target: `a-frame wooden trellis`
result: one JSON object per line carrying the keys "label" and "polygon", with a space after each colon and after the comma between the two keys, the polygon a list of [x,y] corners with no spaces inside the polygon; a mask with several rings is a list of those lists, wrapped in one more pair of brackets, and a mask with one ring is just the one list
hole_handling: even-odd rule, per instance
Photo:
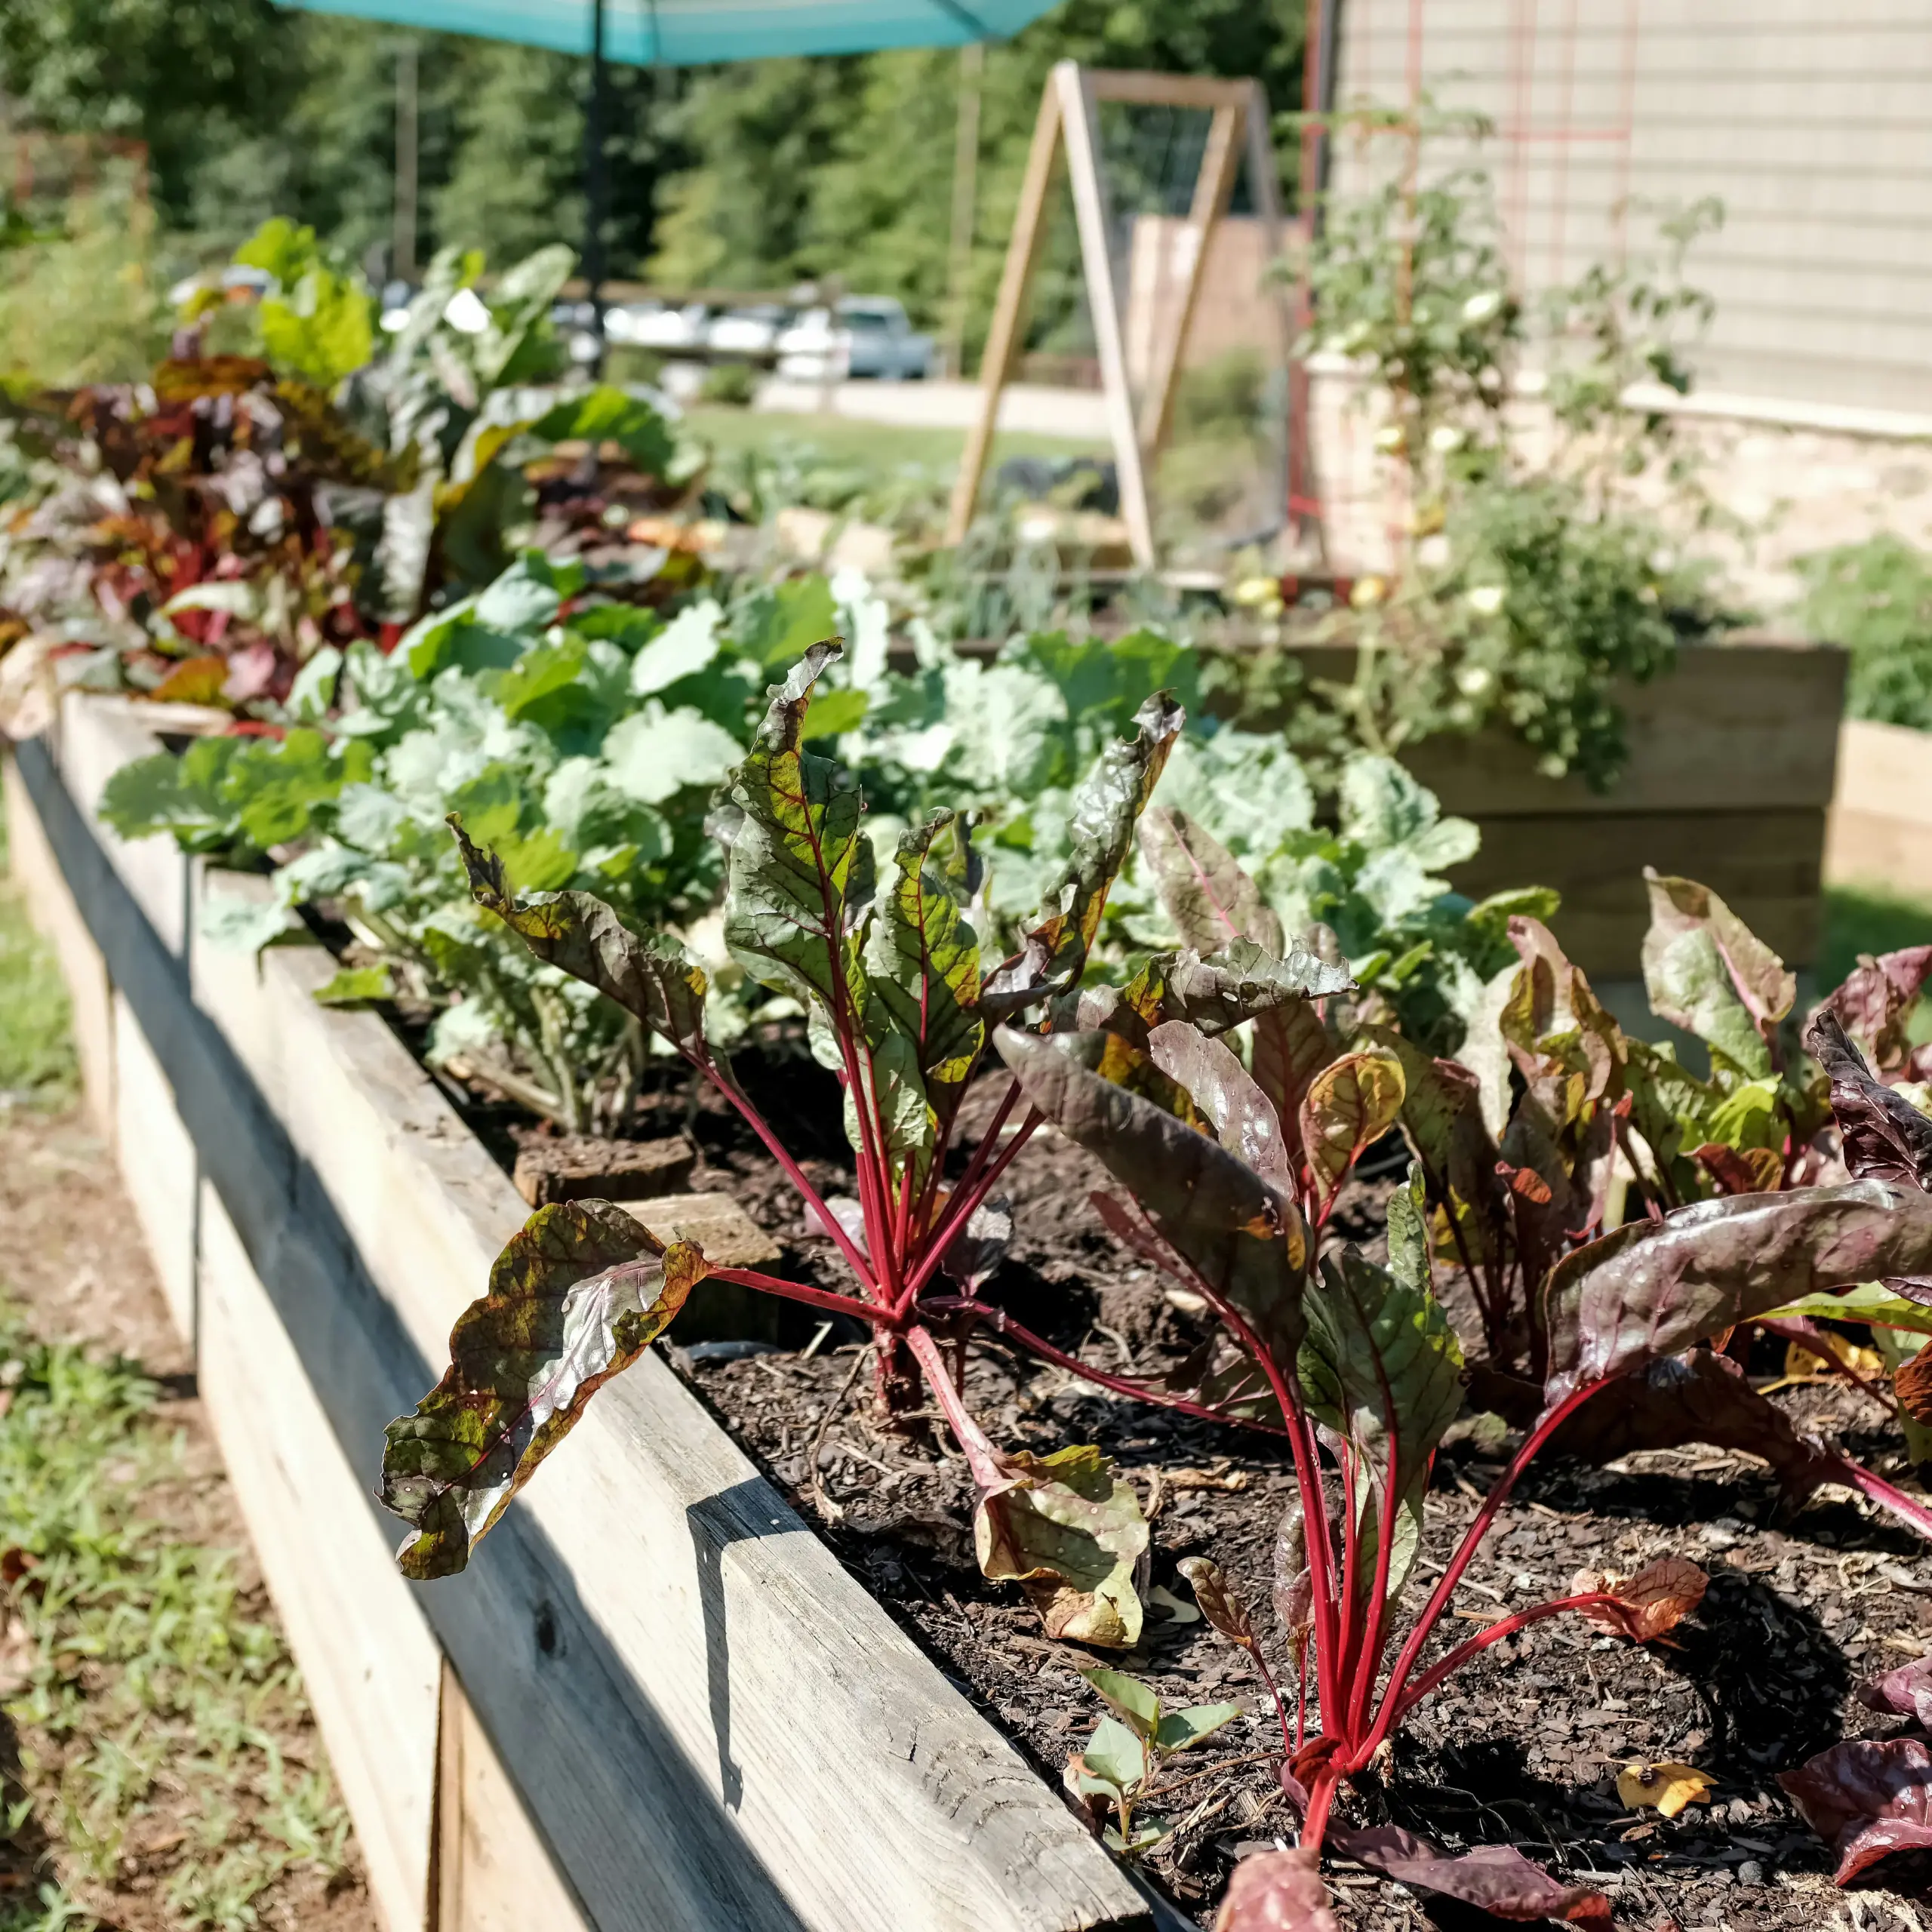
{"label": "a-frame wooden trellis", "polygon": [[[1150,569],[1155,561],[1146,475],[1168,433],[1183,347],[1201,292],[1212,232],[1226,211],[1244,152],[1269,260],[1280,257],[1282,226],[1266,96],[1258,80],[1228,80],[1152,72],[1089,69],[1063,61],[1052,70],[1043,96],[981,368],[980,414],[968,441],[952,500],[947,540],[963,541],[974,515],[1005,386],[1020,349],[1029,289],[1046,235],[1049,202],[1063,154],[1074,201],[1084,274],[1118,481],[1121,509],[1137,562]],[[1188,218],[1194,232],[1171,324],[1155,344],[1146,392],[1137,413],[1129,386],[1119,301],[1110,254],[1111,212],[1099,158],[1098,103],[1103,100],[1210,110],[1213,115]],[[1284,339],[1289,326],[1284,296]]]}

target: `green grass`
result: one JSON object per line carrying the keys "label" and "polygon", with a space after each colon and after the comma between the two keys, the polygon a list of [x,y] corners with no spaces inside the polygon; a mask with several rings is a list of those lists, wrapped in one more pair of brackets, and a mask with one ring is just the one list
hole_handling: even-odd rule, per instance
{"label": "green grass", "polygon": [[[693,433],[721,453],[786,445],[808,446],[824,460],[876,468],[883,474],[904,464],[917,464],[951,475],[956,469],[966,441],[964,430],[876,423],[832,414],[801,414],[700,406],[688,409],[685,420]],[[1055,457],[1107,453],[1105,443],[1017,432],[1001,432],[995,438],[988,471],[1008,457],[1022,455]]]}
{"label": "green grass", "polygon": [[1825,992],[1837,986],[1854,967],[1860,954],[1875,955],[1932,942],[1932,905],[1887,895],[1869,888],[1829,888],[1826,891],[1823,937],[1817,971],[1817,985]]}
{"label": "green grass", "polygon": [[7,835],[4,812],[0,812],[0,1109],[12,1105],[64,1106],[73,1098],[78,1084],[66,992],[45,944],[34,931],[7,874]]}
{"label": "green grass", "polygon": [[5,1821],[17,1853],[44,1834],[70,1890],[49,1885],[38,1903],[0,1915],[0,1932],[79,1923],[72,1893],[117,1883],[131,1866],[166,1870],[157,1878],[169,1921],[181,1926],[244,1929],[257,1923],[257,1897],[299,1866],[329,1875],[343,1869],[350,1828],[324,1767],[288,1762],[277,1740],[300,1729],[306,1714],[294,1666],[276,1630],[248,1613],[229,1555],[173,1536],[149,1511],[157,1492],[187,1484],[184,1437],[158,1413],[158,1391],[136,1366],[73,1344],[41,1342],[15,1312],[0,1308],[0,1380],[11,1392],[0,1428],[0,1545],[18,1575],[9,1607],[26,1641],[7,1653],[16,1687],[4,1707],[24,1740]]}
{"label": "green grass", "polygon": [[[238,1581],[235,1556],[177,1533],[197,1521],[210,1477],[189,1467],[186,1435],[168,1420],[159,1389],[136,1364],[77,1343],[42,1340],[21,1309],[0,1299],[0,1703],[19,1747],[17,1763],[0,1765],[0,1867],[29,1881],[0,1903],[0,1932],[57,1932],[100,1924],[87,1902],[142,1890],[141,1923],[242,1932],[261,1923],[260,1902],[288,1880],[309,1897],[346,1868],[350,1828],[317,1746],[295,1667],[278,1629],[260,1617]],[[0,875],[0,1086],[43,1107],[71,1100],[76,1086],[65,988],[10,884]],[[0,1297],[6,1294],[9,1251],[0,1237]],[[30,1157],[33,1143],[23,1135],[11,1144]]]}

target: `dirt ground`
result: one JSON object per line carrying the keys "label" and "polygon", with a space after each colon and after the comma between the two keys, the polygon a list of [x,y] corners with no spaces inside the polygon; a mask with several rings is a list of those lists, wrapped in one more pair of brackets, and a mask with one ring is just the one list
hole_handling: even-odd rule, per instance
{"label": "dirt ground", "polygon": [[[152,1423],[174,1439],[171,1478],[140,1488],[140,1514],[168,1540],[232,1555],[233,1617],[241,1626],[269,1626],[262,1640],[280,1651],[274,1614],[195,1391],[190,1358],[170,1324],[137,1226],[107,1150],[76,1115],[54,1116],[22,1108],[0,1110],[0,1287],[37,1339],[81,1342],[92,1355],[126,1358],[159,1385]],[[22,1750],[41,1762],[26,1781],[33,1815],[0,1849],[0,1920],[78,1926],[90,1920],[18,1921],[7,1916],[51,1880],[102,1925],[122,1932],[163,1932],[194,1921],[195,1909],[169,1897],[180,1863],[191,1853],[226,1863],[242,1891],[264,1795],[252,1770],[253,1749],[237,1752],[229,1838],[211,1845],[205,1807],[190,1817],[168,1767],[131,1812],[114,1880],[100,1883],[78,1872],[62,1838],[52,1794],[64,1767],[98,1742],[88,1734],[58,1737],[0,1719],[10,1801],[17,1798]],[[299,1863],[247,1902],[255,1915],[229,1922],[312,1932],[379,1932],[352,1841],[341,1871],[328,1880]],[[284,1767],[321,1780],[324,1810],[340,1806],[327,1786],[327,1759],[296,1682],[247,1715],[266,1733]],[[97,1667],[75,1660],[69,1675],[90,1701],[103,1699],[106,1687]]]}
{"label": "dirt ground", "polygon": [[[1460,1589],[1451,1641],[1511,1607],[1564,1594],[1580,1567],[1632,1572],[1662,1554],[1687,1556],[1712,1577],[1703,1607],[1666,1642],[1640,1649],[1566,1618],[1497,1644],[1418,1711],[1401,1734],[1386,1783],[1358,1788],[1344,1813],[1358,1823],[1394,1820],[1454,1850],[1502,1842],[1610,1893],[1619,1926],[1665,1932],[1928,1932],[1932,1909],[1900,1891],[1832,1886],[1830,1857],[1784,1798],[1774,1777],[1840,1737],[1887,1729],[1850,1697],[1860,1678],[1932,1650],[1932,1550],[1849,1496],[1827,1490],[1792,1514],[1764,1469],[1747,1456],[1694,1450],[1634,1455],[1603,1469],[1537,1466],[1505,1511]],[[1238,1581],[1281,1668],[1287,1669],[1267,1593],[1273,1538],[1292,1486],[1266,1438],[1148,1409],[983,1343],[968,1376],[968,1395],[998,1444],[1044,1451],[1074,1441],[1102,1444],[1139,1487],[1154,1525],[1147,1633],[1124,1660],[1050,1641],[1015,1592],[984,1583],[971,1553],[972,1485],[950,1446],[903,1439],[874,1426],[859,1340],[828,1334],[814,1349],[710,1341],[672,1352],[681,1371],[871,1590],[1054,1783],[1104,1711],[1077,1671],[1111,1663],[1152,1681],[1169,1705],[1238,1699],[1249,1713],[1174,1769],[1174,1789],[1150,1808],[1178,1828],[1149,1857],[1149,1874],[1205,1925],[1235,1860],[1292,1830],[1275,1780],[1280,1733],[1245,1660],[1208,1631],[1176,1563],[1208,1555]],[[1144,1374],[1175,1358],[1192,1333],[1149,1275],[1094,1230],[1084,1195],[1104,1177],[1079,1149],[1051,1140],[1029,1147],[1010,1174],[1017,1229],[1013,1255],[990,1292],[1053,1340],[1100,1365]],[[696,1121],[702,1186],[731,1186],[788,1247],[787,1262],[831,1284],[840,1272],[768,1163],[709,1113]],[[1497,1921],[1343,1866],[1331,1878],[1343,1924],[1390,1932],[1494,1925]],[[1445,1450],[1437,1470],[1420,1571],[1436,1573],[1501,1463],[1468,1440]],[[1616,1770],[1637,1760],[1688,1761],[1714,1777],[1710,1800],[1667,1822],[1629,1810],[1616,1795]],[[1882,1469],[1898,1474],[1890,1425],[1847,1391],[1807,1386],[1777,1397]],[[1897,1860],[1884,1875],[1909,1887],[1925,1875]],[[829,1140],[814,1181],[836,1184]]]}

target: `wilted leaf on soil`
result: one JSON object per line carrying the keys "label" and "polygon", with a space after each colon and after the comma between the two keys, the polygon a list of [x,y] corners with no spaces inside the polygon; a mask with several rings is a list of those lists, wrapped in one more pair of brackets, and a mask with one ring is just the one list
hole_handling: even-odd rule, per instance
{"label": "wilted leaf on soil", "polygon": [[1177,1566],[1192,1587],[1203,1617],[1222,1637],[1244,1650],[1254,1651],[1257,1641],[1249,1613],[1219,1566],[1204,1557],[1187,1557]]}
{"label": "wilted leaf on soil", "polygon": [[557,1203],[540,1208],[508,1244],[493,1268],[488,1294],[460,1315],[451,1336],[451,1364],[435,1389],[386,1430],[381,1500],[413,1527],[398,1558],[405,1575],[419,1580],[451,1574],[466,1567],[470,1551],[578,1419],[598,1387],[634,1362],[679,1311],[693,1287],[709,1271],[700,1249],[685,1241],[664,1247],[638,1223],[607,1202]]}
{"label": "wilted leaf on soil", "polygon": [[1342,1932],[1319,1872],[1319,1853],[1300,1848],[1253,1854],[1237,1864],[1214,1921],[1214,1932]]}
{"label": "wilted leaf on soil", "polygon": [[1844,1886],[1893,1853],[1932,1848],[1932,1751],[1918,1739],[1864,1740],[1843,1741],[1812,1758],[1797,1771],[1780,1774],[1777,1780],[1810,1827],[1831,1847],[1839,1861],[1834,1878]]}
{"label": "wilted leaf on soil", "polygon": [[1403,1883],[1460,1900],[1511,1921],[1528,1922],[1548,1918],[1590,1927],[1592,1932],[1611,1932],[1613,1920],[1606,1894],[1589,1886],[1567,1886],[1509,1846],[1484,1846],[1460,1857],[1447,1857],[1424,1840],[1395,1826],[1353,1832],[1331,1832],[1329,1842],[1335,1852]]}
{"label": "wilted leaf on soil", "polygon": [[1039,1614],[1049,1635],[1112,1648],[1131,1649],[1140,1638],[1143,1611],[1131,1583],[1134,1568],[1148,1546],[1149,1531],[1137,1495],[1097,1447],[1081,1444],[1063,1448],[1042,1458],[1022,1451],[1004,1458],[1009,1481],[981,1495],[974,1518],[976,1552],[982,1571],[991,1581],[1020,1581]]}
{"label": "wilted leaf on soil", "polygon": [[1681,1558],[1666,1557],[1656,1561],[1627,1579],[1608,1572],[1580,1572],[1573,1585],[1573,1594],[1599,1593],[1615,1598],[1615,1603],[1589,1607],[1579,1612],[1586,1619],[1638,1644],[1647,1643],[1668,1632],[1700,1605],[1710,1579],[1698,1566]]}

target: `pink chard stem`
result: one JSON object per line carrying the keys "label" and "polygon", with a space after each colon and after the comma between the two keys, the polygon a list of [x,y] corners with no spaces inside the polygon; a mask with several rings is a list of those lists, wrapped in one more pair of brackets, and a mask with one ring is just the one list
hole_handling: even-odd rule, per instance
{"label": "pink chard stem", "polygon": [[915,1324],[905,1332],[906,1344],[918,1363],[965,1458],[977,1487],[983,1491],[995,1488],[1010,1481],[991,1443],[965,1407],[936,1338],[924,1326]]}

